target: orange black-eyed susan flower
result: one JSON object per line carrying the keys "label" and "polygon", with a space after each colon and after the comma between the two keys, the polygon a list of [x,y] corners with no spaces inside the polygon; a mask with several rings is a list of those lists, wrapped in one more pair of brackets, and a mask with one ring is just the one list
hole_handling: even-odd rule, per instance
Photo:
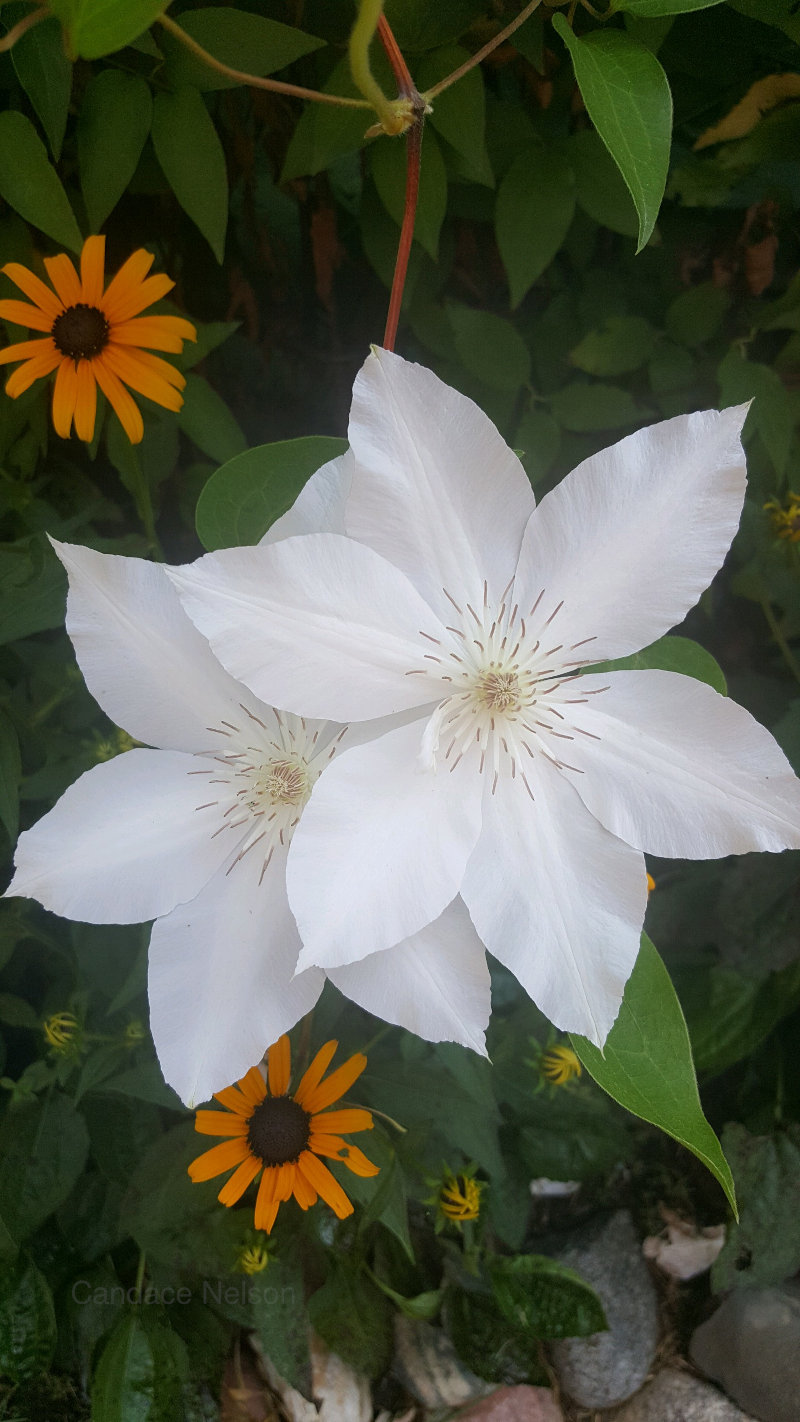
{"label": "orange black-eyed susan flower", "polygon": [[195,1129],[202,1134],[230,1137],[193,1161],[188,1170],[193,1181],[205,1181],[235,1167],[234,1172],[219,1192],[219,1200],[228,1207],[236,1203],[261,1172],[255,1207],[255,1228],[270,1233],[281,1204],[293,1196],[304,1211],[322,1198],[340,1219],[352,1214],[352,1204],[322,1158],[342,1160],[355,1175],[367,1177],[378,1174],[378,1169],[358,1148],[343,1141],[341,1134],[373,1129],[371,1112],[361,1108],[327,1109],[347,1092],[366,1066],[366,1057],[358,1052],[323,1080],[339,1043],[329,1040],[318,1052],[290,1096],[291,1059],[289,1038],[284,1035],[269,1049],[267,1080],[255,1066],[238,1083],[215,1094],[227,1111],[203,1109],[196,1113]]}
{"label": "orange black-eyed susan flower", "polygon": [[66,253],[43,259],[52,290],[34,273],[19,263],[9,262],[1,269],[33,304],[14,299],[0,300],[0,318],[47,334],[13,345],[0,352],[0,364],[23,361],[6,382],[6,393],[15,399],[37,380],[56,371],[52,405],[53,424],[57,434],[68,439],[73,425],[79,438],[89,443],[94,435],[98,386],[111,404],[132,444],[143,439],[143,420],[130,389],[171,410],[182,408],[185,377],[169,363],[151,351],[181,352],[185,340],[196,340],[196,328],[186,319],[169,315],[140,315],[147,307],[164,297],[174,284],[166,274],[147,275],[154,259],[144,248],[133,253],[104,289],[105,236],[90,236],[82,247],[79,275]]}

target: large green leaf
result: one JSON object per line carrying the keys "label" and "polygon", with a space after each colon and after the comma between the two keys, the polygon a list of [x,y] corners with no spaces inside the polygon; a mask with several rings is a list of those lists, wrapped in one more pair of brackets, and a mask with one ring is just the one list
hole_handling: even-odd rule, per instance
{"label": "large green leaf", "polygon": [[610,316],[599,326],[590,331],[569,354],[572,363],[588,374],[604,377],[624,374],[639,369],[651,355],[657,336],[655,329],[645,318],[635,315]]}
{"label": "large green leaf", "polygon": [[[474,167],[480,171],[488,162],[485,151],[485,96],[482,70],[479,66],[472,69],[432,101],[431,123],[441,136]],[[470,57],[468,51],[458,46],[449,46],[423,55],[415,67],[415,80],[421,92],[433,87],[438,81],[454,71]]]}
{"label": "large green leaf", "polygon": [[3,1219],[11,1235],[19,1242],[34,1232],[69,1195],[82,1171],[88,1151],[88,1133],[83,1119],[67,1096],[56,1093],[40,1101],[34,1101],[7,1111],[0,1128],[0,1198],[3,1202]]}
{"label": "large green leaf", "polygon": [[727,695],[727,685],[724,674],[713,656],[699,644],[686,637],[671,635],[666,635],[645,649],[616,660],[599,663],[591,668],[592,672],[601,673],[620,670],[641,670],[654,669],[665,670],[688,676],[704,682],[723,695]]}
{"label": "large green leaf", "polygon": [[598,30],[581,39],[572,32],[562,14],[555,15],[552,23],[571,53],[577,81],[590,118],[617,164],[632,195],[639,217],[639,251],[652,235],[665,188],[671,144],[672,102],[668,81],[660,62],[649,49],[620,30]]}
{"label": "large green leaf", "polygon": [[142,34],[167,7],[169,0],[50,0],[49,7],[64,25],[69,48],[73,56],[88,59],[95,59],[122,48]]}
{"label": "large green leaf", "polygon": [[[281,69],[324,45],[324,41],[273,19],[234,8],[204,7],[180,15],[179,26],[205,50],[229,67],[262,77]],[[173,86],[189,84],[206,91],[236,87],[238,82],[216,71],[196,56],[171,31],[160,29],[159,44],[166,58],[166,71]]]}
{"label": "large green leaf", "polygon": [[265,1352],[281,1376],[304,1395],[310,1395],[311,1381],[308,1328],[302,1267],[295,1250],[285,1237],[275,1258],[270,1259],[267,1271],[254,1280],[251,1292],[254,1325]]}
{"label": "large green leaf", "polygon": [[723,1140],[734,1170],[741,1203],[741,1216],[728,1232],[725,1244],[712,1269],[712,1286],[716,1293],[738,1287],[767,1287],[780,1283],[800,1269],[800,1213],[797,1208],[800,1191],[800,1128],[796,1125],[772,1135],[754,1136],[738,1123],[731,1123],[724,1129]]}
{"label": "large green leaf", "polygon": [[[55,160],[59,159],[68,115],[72,85],[72,65],[65,52],[62,29],[57,19],[51,18],[22,34],[12,47],[11,56],[17,76],[44,128]],[[2,11],[4,25],[10,29],[29,12],[28,4],[8,4]]]}
{"label": "large green leaf", "polygon": [[571,1035],[573,1046],[590,1075],[623,1107],[666,1132],[697,1156],[719,1181],[735,1213],[737,1207],[733,1179],[717,1137],[704,1116],[700,1102],[688,1031],[683,1013],[663,961],[645,933],[636,964],[626,986],[621,1009],[602,1052],[582,1036]]}
{"label": "large green leaf", "polygon": [[537,143],[529,146],[515,158],[499,187],[495,217],[498,246],[508,277],[512,307],[518,305],[533,283],[547,267],[563,243],[575,211],[575,179],[573,170],[562,150],[552,146],[546,147]]}
{"label": "large green leaf", "polygon": [[52,1296],[46,1280],[33,1263],[23,1255],[11,1264],[5,1264],[0,1274],[0,1375],[14,1382],[39,1377],[47,1372],[53,1356],[56,1340],[56,1321]]}
{"label": "large green leaf", "polygon": [[627,12],[638,17],[654,17],[675,15],[692,12],[708,8],[720,4],[723,0],[617,0],[613,9]]}
{"label": "large green leaf", "polygon": [[330,1254],[331,1267],[325,1282],[308,1300],[308,1316],[312,1325],[331,1349],[359,1373],[371,1378],[379,1377],[390,1364],[392,1353],[392,1310],[386,1298],[364,1273],[347,1260],[347,1256]]}
{"label": "large green leaf", "polygon": [[112,1333],[99,1358],[92,1383],[92,1422],[147,1422],[155,1415],[155,1361],[151,1344],[138,1312],[133,1312],[122,1319]]}
{"label": "large green leaf", "polygon": [[228,211],[228,185],[224,152],[214,124],[197,89],[186,86],[175,92],[160,92],[155,97],[152,126],[153,144],[161,167],[178,201],[206,238],[219,262],[223,260]]}
{"label": "large green leaf", "polygon": [[0,114],[0,196],[26,220],[60,244],[76,252],[81,250],[82,238],[69,201],[55,170],[50,163],[43,143],[29,119],[17,111],[8,109]]}
{"label": "large green leaf", "polygon": [[198,536],[207,550],[257,543],[276,520],[290,508],[311,475],[326,462],[343,454],[347,447],[346,441],[324,436],[309,436],[256,447],[236,456],[214,473],[204,486],[197,503],[196,522]]}
{"label": "large green leaf", "polygon": [[530,354],[525,341],[510,321],[494,313],[451,302],[447,307],[447,316],[454,333],[456,351],[465,368],[490,388],[516,393],[520,387],[529,384],[531,373]]}
{"label": "large green leaf", "polygon": [[151,126],[153,107],[150,89],[143,77],[108,68],[100,71],[91,77],[84,91],[78,118],[77,138],[81,186],[92,229],[98,232],[127,187],[136,169]]}
{"label": "large green leaf", "polygon": [[573,1270],[548,1257],[534,1254],[526,1254],[513,1257],[496,1256],[489,1261],[489,1273],[494,1297],[500,1309],[512,1324],[524,1328],[533,1338],[546,1339],[585,1336],[604,1330],[607,1325],[602,1305],[591,1287]]}
{"label": "large green leaf", "polygon": [[0,545],[0,645],[63,624],[66,583],[63,567],[43,536],[35,536]]}
{"label": "large green leaf", "polygon": [[635,238],[638,234],[639,224],[636,209],[629,190],[620,171],[606,146],[594,130],[586,129],[571,136],[564,147],[575,174],[577,203],[595,221],[622,235]]}
{"label": "large green leaf", "polygon": [[178,417],[179,426],[208,457],[219,463],[230,460],[245,451],[246,441],[239,425],[228,405],[204,378],[196,374],[188,374],[184,393],[184,402]]}

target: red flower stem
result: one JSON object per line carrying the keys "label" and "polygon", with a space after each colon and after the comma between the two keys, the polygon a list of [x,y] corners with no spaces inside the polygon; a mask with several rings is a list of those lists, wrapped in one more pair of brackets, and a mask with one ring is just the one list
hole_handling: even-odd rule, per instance
{"label": "red flower stem", "polygon": [[405,203],[383,343],[385,349],[393,351],[396,338],[413,237],[418,197],[423,125],[426,106],[414,83],[402,54],[385,16],[381,15],[378,26],[378,33],[394,73],[400,97],[411,99],[416,119],[406,134],[407,152]]}

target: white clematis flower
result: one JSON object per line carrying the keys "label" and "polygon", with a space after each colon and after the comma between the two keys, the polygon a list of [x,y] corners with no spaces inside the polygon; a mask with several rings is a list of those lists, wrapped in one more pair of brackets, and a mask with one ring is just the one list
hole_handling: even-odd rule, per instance
{"label": "white clematis flower", "polygon": [[[312,787],[340,747],[370,732],[278,713],[258,700],[224,671],[185,614],[162,566],[68,545],[53,544],[69,574],[67,627],[88,687],[110,717],[136,739],[160,749],[134,749],[86,772],[33,828],[20,836],[10,895],[30,896],[64,917],[95,923],[126,923],[156,919],[150,941],[149,982],[151,1028],[165,1078],[190,1105],[239,1078],[316,1003],[325,977],[315,966],[295,974],[301,942],[286,897],[286,861],[291,839]],[[465,910],[459,904],[391,953],[370,956],[355,978],[350,968],[332,975],[342,991],[371,1012],[436,1039],[459,1040],[481,1052],[491,1004],[485,956]]]}
{"label": "white clematis flower", "polygon": [[346,533],[292,537],[276,545],[217,552],[174,574],[185,607],[228,669],[260,695],[301,714],[352,720],[418,708],[419,717],[341,755],[316,786],[289,855],[288,892],[304,945],[298,965],[334,969],[418,932],[460,893],[482,940],[558,1027],[604,1043],[637,954],[647,895],[643,852],[697,858],[800,845],[800,785],[775,741],[749,714],[702,683],[660,670],[579,675],[583,667],[646,647],[680,621],[719,569],[737,527],[746,484],[740,433],[746,409],[696,413],[643,429],[580,465],[536,507],[523,467],[481,410],[424,369],[375,350],[356,379],[351,417]]}

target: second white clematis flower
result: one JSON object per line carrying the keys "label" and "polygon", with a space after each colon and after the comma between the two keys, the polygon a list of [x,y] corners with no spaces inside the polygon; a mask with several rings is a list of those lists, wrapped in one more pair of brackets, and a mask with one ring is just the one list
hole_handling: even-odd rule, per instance
{"label": "second white clematis flower", "polygon": [[212,554],[174,576],[186,610],[228,668],[262,697],[301,714],[348,720],[419,708],[419,718],[339,756],[315,788],[289,856],[288,891],[304,945],[298,966],[351,964],[422,929],[460,893],[481,939],[557,1026],[605,1042],[638,951],[647,893],[643,853],[699,858],[800,845],[800,785],[774,739],[737,705],[691,678],[657,670],[579,675],[583,667],[646,647],[680,621],[718,571],[738,525],[746,481],[740,435],[745,409],[696,413],[643,429],[583,463],[536,507],[520,462],[479,408],[424,369],[377,350],[356,379],[350,425],[351,454],[341,469],[351,480],[343,536],[329,533]]}
{"label": "second white clematis flower", "polygon": [[[67,918],[94,923],[130,923],[154,919],[149,952],[150,1025],[164,1076],[188,1105],[201,1101],[241,1076],[316,1003],[325,975],[315,967],[296,973],[300,941],[286,895],[286,861],[291,840],[313,786],[349,737],[342,725],[278,714],[226,674],[185,614],[162,566],[70,545],[53,544],[69,575],[67,627],[89,690],[115,723],[152,748],[133,749],[86,772],[19,841],[9,894],[29,896]],[[332,976],[345,994],[380,1017],[437,1039],[455,1039],[484,1052],[483,1033],[489,1017],[489,981],[483,951],[463,906],[456,905],[390,955],[375,953],[355,971],[346,967]],[[358,727],[350,739],[363,740],[370,728]],[[286,527],[303,514],[286,514]]]}

